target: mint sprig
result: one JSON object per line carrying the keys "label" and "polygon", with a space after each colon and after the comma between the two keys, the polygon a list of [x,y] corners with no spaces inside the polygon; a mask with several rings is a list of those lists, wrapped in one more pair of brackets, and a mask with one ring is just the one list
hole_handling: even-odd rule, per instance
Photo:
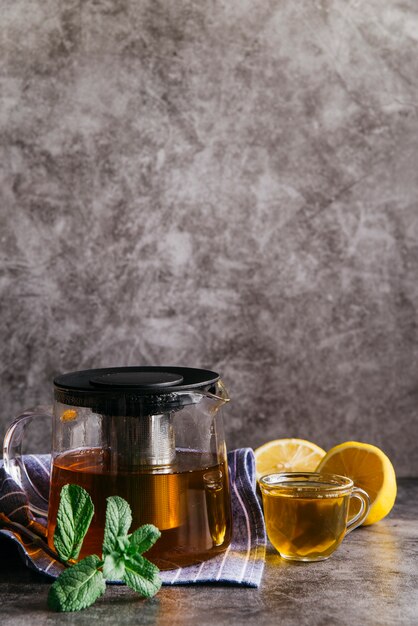
{"label": "mint sprig", "polygon": [[[135,591],[148,598],[154,596],[161,587],[159,569],[142,555],[157,541],[161,534],[155,526],[147,524],[128,534],[132,521],[132,514],[129,504],[119,496],[107,497],[107,503],[102,560],[96,555],[88,556],[63,572],[51,587],[48,597],[48,605],[55,611],[77,611],[92,605],[106,590],[105,580],[122,580]],[[84,489],[76,485],[67,485],[62,488],[54,541],[60,559],[67,562],[78,557],[84,537],[87,532],[94,513],[94,507],[89,495]]]}

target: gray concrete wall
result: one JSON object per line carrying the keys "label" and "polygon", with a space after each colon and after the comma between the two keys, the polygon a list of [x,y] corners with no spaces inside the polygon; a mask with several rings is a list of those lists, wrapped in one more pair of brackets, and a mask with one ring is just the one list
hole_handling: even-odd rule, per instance
{"label": "gray concrete wall", "polygon": [[[50,400],[52,379],[57,373],[90,367],[142,364],[177,364],[206,367],[221,371],[233,399],[225,414],[229,446],[258,445],[271,438],[297,436],[310,439],[327,448],[349,438],[379,444],[393,460],[399,475],[418,474],[418,331],[418,4],[412,0],[216,0],[212,1],[124,0],[2,0],[0,21],[1,245],[1,430],[21,407]],[[41,425],[30,435],[36,450],[45,431]]]}

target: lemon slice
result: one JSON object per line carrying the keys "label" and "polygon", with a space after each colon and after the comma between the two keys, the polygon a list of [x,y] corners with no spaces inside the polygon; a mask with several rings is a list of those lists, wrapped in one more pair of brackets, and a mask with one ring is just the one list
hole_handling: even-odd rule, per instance
{"label": "lemon slice", "polygon": [[255,450],[256,472],[257,481],[264,475],[275,472],[298,471],[315,471],[318,464],[325,455],[325,451],[317,445],[306,440],[294,438],[286,438],[271,441],[266,443]]}
{"label": "lemon slice", "polygon": [[374,445],[350,441],[333,447],[320,462],[316,471],[343,475],[352,479],[356,486],[360,487],[368,493],[371,501],[370,511],[363,525],[369,525],[377,522],[384,518],[391,510],[396,498],[397,488],[395,471],[391,462],[384,452]]}
{"label": "lemon slice", "polygon": [[77,419],[78,415],[77,411],[72,409],[67,409],[62,413],[61,417],[61,421],[64,422],[73,421]]}

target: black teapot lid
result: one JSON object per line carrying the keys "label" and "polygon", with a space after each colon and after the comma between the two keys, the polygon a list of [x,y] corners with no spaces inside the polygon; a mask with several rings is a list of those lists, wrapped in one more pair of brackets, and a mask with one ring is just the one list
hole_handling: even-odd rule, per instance
{"label": "black teapot lid", "polygon": [[[187,404],[192,404],[197,401],[193,398],[192,390],[210,391],[219,378],[219,374],[209,370],[193,368],[162,366],[137,366],[94,369],[71,372],[56,377],[54,381],[56,401],[67,405],[89,407],[95,412],[114,415],[147,415],[158,412],[165,412],[178,409]],[[190,390],[191,394],[177,392],[186,392]]]}

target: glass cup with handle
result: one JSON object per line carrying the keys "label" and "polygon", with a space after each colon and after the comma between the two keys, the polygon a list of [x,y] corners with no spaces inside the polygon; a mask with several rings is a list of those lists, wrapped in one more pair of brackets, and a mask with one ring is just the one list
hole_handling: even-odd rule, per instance
{"label": "glass cup with handle", "polygon": [[[327,559],[338,547],[348,533],[362,524],[367,516],[370,508],[370,499],[365,491],[355,486],[350,478],[333,474],[325,474],[310,472],[283,472],[263,476],[259,482],[262,495],[267,533],[270,541],[283,559],[298,561],[318,561]],[[349,505],[354,497],[360,501],[360,510],[349,520]]]}

